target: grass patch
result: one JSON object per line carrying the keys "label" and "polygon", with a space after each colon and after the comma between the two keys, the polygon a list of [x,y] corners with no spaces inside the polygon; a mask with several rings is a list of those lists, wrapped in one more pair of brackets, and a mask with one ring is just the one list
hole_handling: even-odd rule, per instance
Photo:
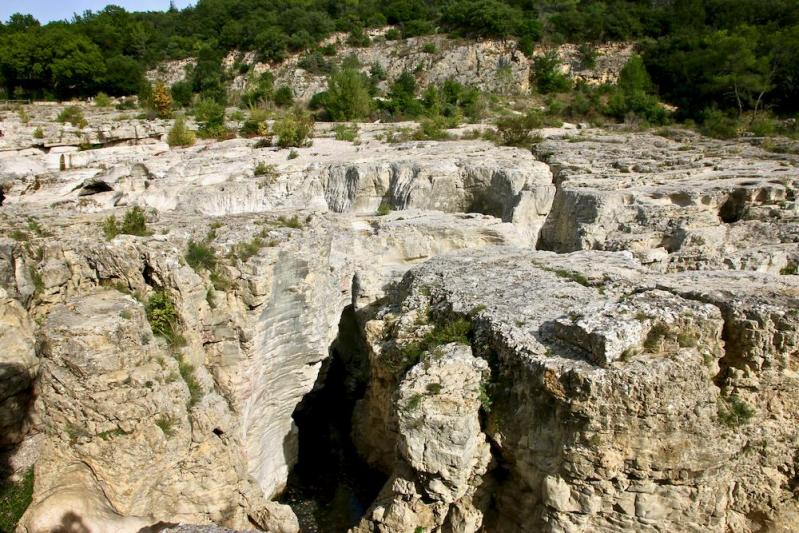
{"label": "grass patch", "polygon": [[407,411],[415,411],[420,407],[423,400],[424,395],[416,393],[406,403],[405,407]]}
{"label": "grass patch", "polygon": [[278,217],[276,224],[279,227],[285,227],[295,229],[300,229],[303,227],[297,215],[295,215],[290,218],[287,218],[283,216]]}
{"label": "grass patch", "polygon": [[173,417],[169,416],[163,416],[156,419],[155,423],[162,431],[166,437],[172,437],[175,433],[175,428],[177,421]]}
{"label": "grass patch", "polygon": [[57,117],[56,120],[61,123],[69,123],[74,126],[81,128],[85,128],[88,124],[80,107],[76,106],[68,106],[61,111]]}
{"label": "grass patch", "polygon": [[31,265],[29,268],[29,272],[32,282],[34,286],[34,294],[40,294],[44,291],[45,287],[41,274],[35,266]]}
{"label": "grass patch", "polygon": [[573,271],[562,269],[555,269],[551,271],[559,277],[575,282],[587,287],[591,286],[591,285],[587,277],[581,273]]}
{"label": "grass patch", "polygon": [[34,476],[34,470],[31,466],[25,473],[20,481],[15,482],[8,480],[3,480],[0,484],[0,531],[5,531],[10,532],[14,531],[20,518],[31,503],[32,499]]}
{"label": "grass patch", "polygon": [[237,258],[243,262],[246,262],[253,257],[258,254],[261,249],[267,245],[267,244],[259,235],[248,241],[236,244],[232,252]]}
{"label": "grass patch", "polygon": [[204,270],[213,271],[217,264],[217,260],[215,252],[213,248],[204,242],[198,242],[191,239],[188,244],[187,251],[184,257],[187,263],[197,272]]}
{"label": "grass patch", "polygon": [[719,397],[717,405],[717,413],[719,421],[724,425],[731,428],[735,428],[746,424],[751,420],[755,413],[753,408],[747,403],[741,399],[736,395],[732,395],[727,398]]}
{"label": "grass patch", "polygon": [[101,432],[96,435],[105,441],[111,440],[113,437],[117,437],[129,434],[123,430],[119,428],[115,429]]}
{"label": "grass patch", "polygon": [[26,232],[19,229],[15,229],[9,233],[9,237],[16,241],[23,242],[30,240],[30,235]]}
{"label": "grass patch", "polygon": [[187,405],[190,408],[198,403],[204,395],[201,387],[194,374],[194,366],[185,361],[183,357],[178,355],[177,358],[180,374],[187,386],[190,394],[189,400]]}
{"label": "grass patch", "polygon": [[357,141],[359,132],[357,126],[344,124],[338,124],[334,129],[335,138],[336,140],[353,142]]}

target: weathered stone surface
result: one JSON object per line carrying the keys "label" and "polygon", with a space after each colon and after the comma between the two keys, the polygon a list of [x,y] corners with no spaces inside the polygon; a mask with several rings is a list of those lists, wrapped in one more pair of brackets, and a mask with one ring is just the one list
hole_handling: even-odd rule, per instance
{"label": "weathered stone surface", "polygon": [[33,381],[37,373],[39,362],[35,349],[34,328],[26,310],[15,300],[9,297],[4,289],[0,287],[0,350],[0,447],[20,442],[31,425],[31,408]]}
{"label": "weathered stone surface", "polygon": [[643,262],[665,271],[705,269],[754,270],[775,273],[796,271],[799,236],[799,214],[796,192],[799,187],[799,157],[790,155],[769,153],[747,144],[712,141],[684,132],[675,132],[677,140],[650,134],[633,133],[615,134],[588,131],[577,135],[557,135],[540,144],[535,151],[551,165],[558,186],[551,212],[542,230],[539,247],[561,252],[585,249],[630,250]]}
{"label": "weathered stone surface", "polygon": [[[294,533],[300,528],[290,508],[269,500],[280,493],[298,456],[294,410],[317,384],[345,307],[352,304],[369,351],[366,393],[355,410],[353,438],[363,457],[390,477],[357,531],[587,531],[751,531],[796,529],[796,384],[799,308],[795,159],[743,144],[712,141],[678,132],[680,142],[653,134],[552,128],[537,150],[543,164],[528,152],[471,140],[388,144],[378,139],[390,125],[360,125],[360,145],[318,137],[295,158],[242,138],[174,150],[155,138],[169,125],[155,121],[144,130],[118,131],[99,149],[79,150],[83,133],[51,123],[60,106],[41,106],[27,126],[9,119],[0,164],[4,199],[0,231],[0,336],[27,370],[2,385],[23,392],[41,361],[32,426],[41,436],[34,500],[22,524],[30,533],[70,520],[93,531],[137,531],[144,526],[191,523]],[[152,334],[142,305],[157,291],[170,296],[185,346],[169,346]],[[151,236],[103,238],[102,222],[113,213],[119,221],[131,205],[143,206]],[[215,249],[214,273],[185,264],[190,239]],[[31,148],[32,128],[47,121],[45,149]],[[275,164],[276,176],[254,177],[257,162]],[[444,334],[440,329],[458,318],[470,331]],[[114,114],[104,112],[92,129],[103,130]],[[384,201],[394,209],[382,217],[374,213]]]}
{"label": "weathered stone surface", "polygon": [[[797,509],[789,483],[795,469],[796,414],[790,411],[796,404],[796,375],[762,365],[756,371],[729,356],[759,350],[775,341],[772,334],[739,340],[728,332],[737,325],[733,308],[752,317],[752,325],[781,319],[780,352],[795,354],[796,309],[799,283],[768,276],[753,277],[769,287],[764,298],[774,303],[766,310],[755,295],[763,289],[745,281],[754,274],[722,273],[649,274],[628,255],[590,252],[563,255],[495,250],[438,257],[408,273],[394,301],[376,313],[380,321],[367,327],[376,352],[370,389],[355,416],[374,432],[372,439],[360,434],[367,455],[396,457],[388,439],[401,443],[409,431],[400,424],[404,416],[385,416],[384,407],[402,409],[403,386],[388,380],[391,345],[411,342],[415,314],[428,311],[434,322],[445,323],[454,315],[469,318],[473,327],[472,348],[492,366],[492,384],[486,389],[492,400],[485,430],[494,445],[494,464],[480,484],[493,494],[493,518],[483,525],[493,531],[654,531],[664,527],[682,530],[751,531],[792,520]],[[421,515],[411,506],[391,515],[377,502],[370,520],[392,519],[391,531],[405,530],[425,515],[428,524],[436,524],[435,514]],[[434,365],[436,359],[427,355],[417,366]],[[476,509],[486,511],[488,503],[475,499]]]}

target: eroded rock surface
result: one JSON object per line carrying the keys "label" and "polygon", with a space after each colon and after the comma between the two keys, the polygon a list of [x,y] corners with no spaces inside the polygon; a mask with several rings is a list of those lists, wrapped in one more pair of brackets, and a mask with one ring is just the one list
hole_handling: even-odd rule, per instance
{"label": "eroded rock surface", "polygon": [[[153,122],[131,131],[56,127],[34,142],[31,130],[59,110],[44,108],[5,130],[0,176],[4,197],[0,221],[0,336],[3,352],[2,416],[3,437],[14,444],[31,428],[41,441],[33,500],[20,529],[32,533],[65,524],[94,531],[137,531],[144,527],[221,527],[295,533],[300,527],[291,509],[277,501],[297,460],[299,433],[292,415],[321,380],[345,308],[352,307],[368,361],[347,361],[365,391],[353,414],[352,441],[365,461],[384,473],[388,482],[354,528],[356,532],[596,531],[789,531],[796,528],[798,288],[797,160],[746,144],[711,141],[679,132],[662,135],[569,129],[547,130],[535,153],[476,141],[382,143],[383,125],[361,125],[359,146],[319,136],[296,157],[240,139],[171,150],[160,138],[168,123]],[[103,224],[112,213],[120,221],[131,206],[143,207],[149,235],[104,237]],[[171,336],[154,330],[153,297],[169,302]],[[209,263],[188,265],[190,241],[214,251]],[[86,134],[104,147],[80,150]],[[259,161],[273,166],[267,176],[254,176]]]}

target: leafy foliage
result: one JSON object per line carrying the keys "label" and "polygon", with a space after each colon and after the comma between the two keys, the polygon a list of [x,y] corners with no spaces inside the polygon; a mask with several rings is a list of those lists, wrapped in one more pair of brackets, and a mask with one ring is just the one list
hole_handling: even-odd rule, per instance
{"label": "leafy foliage", "polygon": [[146,221],[146,217],[143,209],[137,206],[135,206],[126,212],[121,223],[118,223],[116,217],[112,215],[104,220],[103,225],[103,231],[106,239],[110,240],[120,234],[126,234],[138,236],[148,236],[153,234],[147,228]]}
{"label": "leafy foliage", "polygon": [[164,337],[171,345],[179,344],[181,338],[178,332],[178,318],[177,311],[171,298],[166,291],[160,290],[153,293],[149,298],[145,306],[146,315],[154,334]]}
{"label": "leafy foliage", "polygon": [[365,76],[354,68],[347,68],[333,74],[329,79],[327,92],[323,100],[323,106],[333,121],[350,121],[368,116],[372,107],[372,102],[369,92],[369,83]]}
{"label": "leafy foliage", "polygon": [[310,114],[299,108],[296,108],[275,122],[273,129],[274,133],[277,137],[277,145],[282,148],[293,147],[301,147],[307,145],[310,137],[313,131],[314,121]]}
{"label": "leafy foliage", "polygon": [[225,126],[225,107],[211,98],[205,98],[199,102],[195,108],[195,118],[199,126],[198,133],[202,138],[219,138],[224,137],[227,133]]}
{"label": "leafy foliage", "polygon": [[[200,0],[193,6],[180,11],[132,13],[113,5],[96,12],[87,11],[67,22],[40,24],[30,16],[14,15],[0,29],[0,78],[6,97],[59,98],[94,95],[101,91],[114,96],[138,94],[145,84],[143,72],[165,59],[198,58],[189,76],[192,92],[220,103],[226,102],[225,84],[229,77],[220,60],[231,50],[254,51],[260,60],[279,61],[291,52],[308,51],[310,71],[325,72],[328,66],[314,50],[334,31],[348,32],[348,42],[359,47],[369,44],[368,29],[389,23],[395,27],[385,35],[390,40],[434,33],[438,29],[465,36],[518,39],[519,49],[531,56],[536,41],[592,43],[614,40],[643,42],[642,60],[654,83],[653,93],[679,108],[680,117],[700,118],[706,107],[756,115],[767,107],[782,116],[799,113],[799,11],[794,0],[549,0],[531,3],[517,0],[399,0],[350,2],[322,0],[267,2],[259,0]],[[552,94],[564,89],[564,81],[546,61],[536,66],[539,91]],[[241,98],[244,106],[273,97],[264,86]],[[190,100],[184,86],[171,95],[174,101],[186,107]],[[623,105],[640,106],[625,95]],[[398,107],[410,116],[416,116],[408,106]],[[321,57],[331,54],[329,47],[321,48]]]}

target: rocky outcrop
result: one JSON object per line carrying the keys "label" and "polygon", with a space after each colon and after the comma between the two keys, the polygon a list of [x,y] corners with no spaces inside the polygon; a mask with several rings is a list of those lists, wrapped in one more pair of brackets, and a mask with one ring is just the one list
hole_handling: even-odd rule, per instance
{"label": "rocky outcrop", "polygon": [[540,248],[563,252],[586,249],[630,250],[643,262],[663,271],[706,269],[754,270],[774,273],[793,272],[797,263],[796,244],[799,240],[799,214],[796,197],[799,161],[796,156],[769,153],[747,144],[712,141],[676,130],[669,135],[677,140],[649,134],[609,134],[587,132],[575,135],[553,137],[537,146],[536,153],[551,164],[558,186],[551,212],[541,232]]}
{"label": "rocky outcrop", "polygon": [[[475,354],[491,364],[491,383],[485,387],[483,431],[490,437],[493,453],[492,469],[470,488],[482,487],[493,496],[471,501],[479,510],[468,520],[441,530],[472,531],[481,525],[492,531],[655,531],[661,528],[751,531],[791,522],[796,512],[791,479],[795,474],[795,395],[789,392],[796,384],[792,373],[732,363],[736,354],[767,345],[772,353],[795,354],[797,283],[738,273],[652,276],[627,255],[594,252],[563,255],[494,250],[437,258],[407,273],[395,300],[376,312],[380,326],[370,322],[366,331],[380,331],[370,388],[357,414],[365,428],[384,427],[364,443],[367,453],[383,457],[387,465],[407,462],[407,439],[426,427],[424,421],[437,416],[428,392],[413,415],[407,413],[408,382],[440,365],[435,349],[423,353],[405,377],[389,383],[391,346],[408,346],[414,337],[406,329],[426,329],[412,316],[427,312],[443,332],[457,315],[470,322],[469,341]],[[395,482],[383,492],[397,494],[403,511],[377,503],[368,520],[389,519],[388,531],[410,530],[417,523],[441,526],[413,507],[414,494],[447,471],[424,475],[405,486]],[[730,335],[741,324],[735,314],[759,324],[782,320],[779,349],[771,336]],[[448,445],[451,432],[430,431],[422,449],[431,451],[426,466],[436,465],[435,451]],[[752,279],[768,284],[769,309],[756,299],[762,289]],[[441,380],[442,387],[458,384],[457,372]],[[400,446],[380,445],[388,437]]]}

